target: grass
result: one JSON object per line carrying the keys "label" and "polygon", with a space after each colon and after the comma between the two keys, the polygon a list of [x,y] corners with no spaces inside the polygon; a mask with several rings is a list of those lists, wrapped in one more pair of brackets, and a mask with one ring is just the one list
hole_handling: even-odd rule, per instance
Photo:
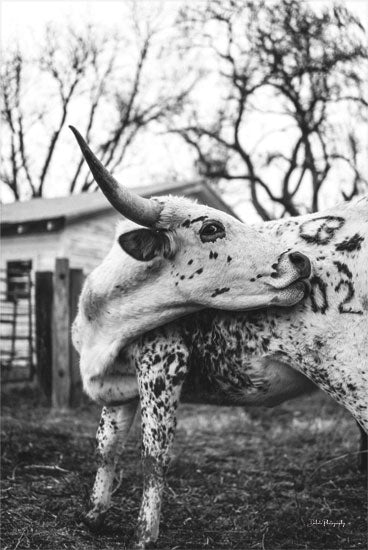
{"label": "grass", "polygon": [[[350,415],[321,392],[271,409],[218,408],[210,406],[183,405],[180,410],[177,436],[163,504],[160,537],[155,547],[171,549],[248,549],[271,550],[306,549],[350,549],[367,548],[365,477],[357,470],[358,430]],[[124,471],[124,480],[114,496],[105,527],[97,534],[89,532],[80,519],[86,507],[94,475],[94,437],[99,415],[99,409],[90,405],[66,412],[55,412],[42,405],[36,392],[22,392],[5,394],[2,404],[2,549],[95,550],[128,549],[138,514],[142,485],[139,459],[140,448],[138,420],[135,425],[119,465]],[[313,524],[314,520],[342,521],[345,526]]]}

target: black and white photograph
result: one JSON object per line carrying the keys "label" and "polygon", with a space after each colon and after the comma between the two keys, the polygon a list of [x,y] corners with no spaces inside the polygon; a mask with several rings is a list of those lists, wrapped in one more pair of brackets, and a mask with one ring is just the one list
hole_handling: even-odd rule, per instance
{"label": "black and white photograph", "polygon": [[1,208],[0,297],[1,391],[1,550],[357,550],[367,548],[368,360],[368,2],[356,0],[1,0],[0,172]]}

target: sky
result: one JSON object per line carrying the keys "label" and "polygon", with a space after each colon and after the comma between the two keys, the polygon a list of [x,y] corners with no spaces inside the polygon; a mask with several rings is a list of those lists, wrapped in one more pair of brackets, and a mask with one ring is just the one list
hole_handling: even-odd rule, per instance
{"label": "sky", "polygon": [[[47,21],[54,21],[66,15],[74,18],[90,19],[98,22],[102,25],[109,25],[123,19],[126,12],[127,0],[106,1],[96,0],[76,0],[72,1],[48,0],[41,1],[25,0],[1,0],[1,18],[2,22],[1,35],[3,41],[16,36],[20,36],[25,30],[32,29],[36,34]],[[363,24],[368,25],[368,2],[364,0],[346,0],[342,2],[354,13],[359,16]],[[310,0],[309,5],[316,7],[329,4],[331,0]],[[154,3],[160,3],[160,0],[139,0],[140,3],[150,6]],[[181,0],[168,0],[166,4],[182,4]]]}
{"label": "sky", "polygon": [[[50,22],[63,24],[62,22],[69,18],[82,26],[88,21],[96,23],[102,27],[108,28],[120,23],[123,29],[129,6],[129,0],[113,1],[46,1],[14,1],[2,1],[1,3],[1,38],[2,44],[12,43],[18,40],[29,45],[30,50],[47,23]],[[194,177],[191,167],[191,158],[188,152],[183,148],[178,156],[178,142],[164,138],[158,135],[154,138],[140,138],[139,147],[136,147],[134,159],[124,171],[123,178],[131,187],[149,184],[152,180],[159,181],[172,171],[181,173],[189,179]],[[358,16],[362,23],[368,28],[368,2],[364,0],[344,0],[343,4],[351,11]],[[247,199],[247,195],[242,194],[241,204],[239,206],[239,186],[234,186],[234,193],[226,193],[226,199],[233,205],[238,204],[238,212],[242,215],[245,207],[243,203]],[[171,8],[175,9],[182,0],[166,0],[165,7],[169,25]],[[143,9],[152,10],[153,5],[158,6],[163,3],[158,0],[138,0]],[[331,4],[330,0],[310,0],[309,4],[316,9],[327,4]],[[65,194],[65,189],[62,183],[48,193],[54,196]],[[69,142],[73,139],[69,135],[63,139]],[[61,168],[57,176],[62,181]],[[247,218],[253,215],[250,210],[246,214]],[[10,199],[5,195],[2,200]]]}

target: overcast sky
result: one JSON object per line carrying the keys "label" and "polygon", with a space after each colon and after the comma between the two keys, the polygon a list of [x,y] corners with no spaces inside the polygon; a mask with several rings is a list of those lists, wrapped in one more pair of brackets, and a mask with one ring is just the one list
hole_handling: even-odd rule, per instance
{"label": "overcast sky", "polygon": [[[20,36],[26,31],[32,30],[36,33],[49,21],[56,21],[67,16],[72,16],[74,23],[78,17],[82,20],[91,20],[105,26],[114,25],[121,20],[122,24],[129,0],[111,1],[89,0],[60,1],[50,0],[39,1],[27,0],[2,0],[1,5],[1,36],[3,41]],[[368,0],[346,0],[341,3],[346,5],[350,11],[358,15],[362,22],[366,27],[368,22]],[[332,0],[309,0],[310,5],[315,6],[332,4]],[[138,0],[140,4],[146,5],[148,10],[153,3],[163,3],[158,0]],[[171,4],[175,9],[178,4],[182,4],[182,0],[166,0],[165,5],[169,8]],[[195,2],[201,0],[191,0]]]}
{"label": "overcast sky", "polygon": [[[123,30],[130,3],[129,0],[112,1],[26,1],[6,0],[1,2],[1,37],[3,45],[7,43],[16,41],[25,42],[31,48],[34,41],[48,22],[64,24],[70,18],[75,25],[79,21],[82,27],[87,21],[106,27],[120,25]],[[189,175],[190,157],[184,153],[177,156],[177,147],[168,145],[168,141],[159,137],[146,141],[142,137],[135,163],[124,172],[124,176],[132,186],[147,184],[153,179],[158,180],[163,179],[172,167]],[[357,15],[366,28],[368,28],[368,0],[345,0],[344,3],[350,11]],[[178,4],[182,4],[182,0],[167,0],[163,3],[159,0],[138,0],[141,6],[145,6],[147,10],[152,10],[153,5],[164,4],[164,10],[170,17],[170,12],[176,11]],[[310,4],[317,9],[321,6],[332,4],[331,0],[310,0]],[[65,190],[62,185],[58,185],[56,191],[51,191],[51,195],[65,194]],[[230,198],[230,202],[234,202],[236,197]]]}

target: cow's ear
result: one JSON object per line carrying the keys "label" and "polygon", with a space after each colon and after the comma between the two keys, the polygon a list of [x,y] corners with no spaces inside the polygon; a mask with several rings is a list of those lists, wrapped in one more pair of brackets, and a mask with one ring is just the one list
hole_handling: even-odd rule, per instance
{"label": "cow's ear", "polygon": [[146,229],[137,229],[123,234],[119,236],[118,241],[122,249],[128,254],[137,260],[142,261],[149,261],[156,257],[161,256],[168,258],[172,257],[175,252],[172,239],[165,232]]}

